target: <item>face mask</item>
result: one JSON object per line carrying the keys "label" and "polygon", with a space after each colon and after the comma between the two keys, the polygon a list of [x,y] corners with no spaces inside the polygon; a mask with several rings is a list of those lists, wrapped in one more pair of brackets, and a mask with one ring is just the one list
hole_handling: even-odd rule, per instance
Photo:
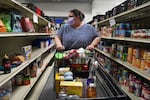
{"label": "face mask", "polygon": [[69,25],[73,25],[75,22],[74,17],[69,17],[67,22]]}

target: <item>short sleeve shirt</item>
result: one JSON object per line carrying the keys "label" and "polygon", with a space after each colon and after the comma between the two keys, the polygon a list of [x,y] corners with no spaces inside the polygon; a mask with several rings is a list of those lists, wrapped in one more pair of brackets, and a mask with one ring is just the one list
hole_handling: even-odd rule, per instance
{"label": "short sleeve shirt", "polygon": [[65,25],[61,27],[59,31],[58,30],[57,35],[61,37],[62,39],[62,43],[64,46],[66,50],[75,49],[82,48],[80,47],[85,48],[98,36],[98,34],[93,26],[89,24],[83,24],[81,27],[77,28],[76,29],[69,25]]}

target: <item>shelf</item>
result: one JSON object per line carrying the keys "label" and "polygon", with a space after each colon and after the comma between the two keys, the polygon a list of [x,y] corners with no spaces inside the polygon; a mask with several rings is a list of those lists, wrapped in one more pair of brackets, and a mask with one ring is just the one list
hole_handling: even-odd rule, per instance
{"label": "shelf", "polygon": [[126,11],[114,16],[99,22],[96,24],[103,25],[109,25],[109,20],[114,19],[116,20],[116,22],[122,21],[126,21],[126,22],[130,20],[134,20],[138,18],[139,19],[140,18],[149,17],[149,14],[147,13],[150,13],[149,10],[150,12],[150,2],[148,2],[146,3],[141,5],[133,9]]}
{"label": "shelf", "polygon": [[49,47],[45,48],[41,48],[36,50],[32,52],[32,55],[30,59],[24,62],[20,65],[18,67],[14,68],[11,69],[11,73],[7,74],[1,74],[3,73],[1,70],[0,75],[1,73],[0,78],[0,87],[12,78],[26,67],[35,60],[48,50],[54,46],[56,44],[51,44]]}
{"label": "shelf", "polygon": [[102,51],[97,48],[95,48],[96,51],[104,55],[114,61],[122,65],[132,71],[143,77],[148,80],[150,80],[150,74],[147,73],[135,67],[131,64],[127,62],[125,62],[113,57],[109,54]]}
{"label": "shelf", "polygon": [[150,43],[150,39],[146,39],[134,38],[120,37],[100,37],[103,39],[113,40],[117,40],[124,41],[133,42],[146,43]]}
{"label": "shelf", "polygon": [[33,19],[33,15],[39,16],[38,17],[38,24],[41,25],[48,26],[49,21],[44,18],[40,16],[30,9],[24,6],[20,3],[14,0],[1,0],[0,4],[2,8],[3,7],[7,8],[6,7],[8,8],[12,8],[16,9],[21,12],[21,14],[30,18],[31,19]]}
{"label": "shelf", "polygon": [[30,33],[20,32],[22,33],[18,32],[18,33],[13,32],[9,32],[3,33],[5,32],[0,32],[0,37],[13,37],[26,36],[52,36],[50,35],[54,36],[53,35],[52,33]]}
{"label": "shelf", "polygon": [[126,86],[121,86],[121,89],[133,100],[141,100],[141,97],[138,97],[136,96],[132,93],[128,92],[128,87]]}
{"label": "shelf", "polygon": [[40,95],[41,95],[43,89],[45,85],[52,70],[54,66],[54,62],[52,65],[52,66],[47,67],[47,69],[46,70],[38,81],[36,85],[32,90],[33,92],[32,93],[28,98],[31,100],[38,100]]}
{"label": "shelf", "polygon": [[55,53],[55,51],[51,53],[43,60],[43,64],[41,68],[38,68],[37,73],[38,76],[34,78],[31,78],[31,84],[26,86],[18,86],[16,90],[14,91],[13,92],[11,99],[14,100],[24,100],[24,99],[29,92],[36,83],[42,74],[43,70],[44,71],[48,64],[50,60],[51,60]]}

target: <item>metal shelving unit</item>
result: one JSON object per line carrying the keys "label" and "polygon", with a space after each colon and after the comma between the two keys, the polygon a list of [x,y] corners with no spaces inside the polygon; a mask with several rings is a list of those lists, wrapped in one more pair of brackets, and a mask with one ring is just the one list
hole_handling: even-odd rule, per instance
{"label": "metal shelving unit", "polygon": [[148,2],[146,3],[141,5],[135,8],[124,12],[117,15],[116,15],[104,20],[97,23],[95,23],[101,26],[102,25],[109,25],[109,21],[112,19],[115,19],[117,23],[118,22],[122,22],[120,21],[124,22],[127,21],[125,22],[132,20],[139,19],[140,18],[149,17],[150,15],[150,2]]}
{"label": "metal shelving unit", "polygon": [[[107,25],[110,25],[110,21],[114,19],[116,23],[131,23],[129,22],[134,23],[138,23],[138,24],[142,23],[147,24],[149,25],[150,19],[150,1],[148,2],[143,4],[132,9],[121,13],[104,20],[96,23],[93,25],[98,25],[99,27]],[[146,80],[150,81],[150,74],[147,73],[137,68],[131,64],[127,62],[125,62],[113,57],[109,54],[104,52],[101,50],[97,48],[95,48],[95,51],[99,53],[116,62],[119,64],[120,64],[133,72],[134,72],[145,79],[148,79]],[[132,46],[135,42],[135,44],[139,43],[137,44],[141,46],[144,44],[144,45],[149,46],[150,43],[150,39],[132,38],[122,37],[124,38],[120,37],[101,37],[102,40],[107,40],[114,41],[118,42],[118,41],[126,43],[126,42],[128,43],[132,42]],[[136,97],[134,94],[128,92],[128,91],[127,87],[123,86],[121,86],[122,89],[131,99],[136,100],[140,100],[140,97]]]}
{"label": "metal shelving unit", "polygon": [[125,91],[126,94],[133,100],[141,100],[141,97],[138,97],[133,94],[134,93],[130,93],[128,92],[128,88],[125,86],[121,86],[121,88],[124,92]]}
{"label": "metal shelving unit", "polygon": [[42,55],[44,53],[55,45],[56,44],[54,44],[50,45],[48,48],[44,48],[38,49],[32,52],[32,55],[30,59],[24,62],[20,65],[17,67],[12,69],[10,74],[6,74],[0,75],[0,86],[4,85],[4,84],[12,78],[21,71],[25,68],[36,59]]}
{"label": "metal shelving unit", "polygon": [[[13,90],[11,96],[9,97],[13,100],[23,100],[39,80],[43,74],[47,73],[47,70],[50,71],[49,68],[47,68],[48,63],[51,61],[55,53],[55,49],[54,51],[51,51],[51,47],[52,49],[55,45],[56,44],[52,42],[50,46],[45,48],[41,48],[35,49],[33,46],[33,52],[32,50],[31,58],[28,60],[27,60],[20,65],[16,67],[11,69],[11,73],[7,74],[3,74],[2,70],[1,72],[0,70],[0,87],[2,86],[23,70],[30,64],[34,61],[39,57],[43,55],[47,57],[44,58],[43,65],[40,70],[38,67],[37,74],[38,76],[35,78],[31,78],[31,84],[26,86],[19,86],[15,87],[15,90]],[[0,42],[2,47],[0,56],[4,55],[5,53],[9,55],[10,52],[14,53],[18,52],[17,53],[21,51],[21,47],[28,45],[30,45],[34,42],[32,41],[39,38],[49,38],[54,37],[55,33],[54,32],[48,33],[38,33],[20,32],[0,32],[0,36],[1,40]],[[10,9],[19,11],[21,15],[25,16],[23,17],[28,17],[34,22],[33,16],[35,16],[36,17],[38,21],[34,23],[35,27],[36,30],[39,26],[49,26],[50,22],[30,9],[26,7],[22,4],[15,0],[1,0],[0,3],[0,8]],[[47,53],[50,51],[52,52],[48,55],[47,56],[44,54]]]}
{"label": "metal shelving unit", "polygon": [[55,51],[54,51],[48,55],[43,61],[43,64],[41,68],[38,68],[37,73],[38,76],[34,78],[31,78],[31,84],[26,86],[20,86],[15,89],[15,92],[14,90],[11,98],[13,100],[18,100],[16,99],[20,100],[24,100],[24,99],[29,92],[36,83],[40,77],[43,73],[43,72],[46,68],[48,64],[53,57],[55,53]]}
{"label": "metal shelving unit", "polygon": [[[125,62],[113,57],[109,54],[104,52],[103,51],[98,49],[99,48],[95,48],[96,51],[102,54],[112,60],[122,65],[132,71],[145,78],[148,80],[150,80],[150,74],[146,73],[143,71],[142,71],[139,69],[135,67],[127,62]],[[128,88],[125,86],[122,85],[120,86],[123,91],[133,100],[141,100],[141,98],[136,96],[132,93],[130,93],[128,92]]]}
{"label": "metal shelving unit", "polygon": [[21,14],[25,16],[31,18],[29,19],[33,19],[33,15],[36,15],[38,18],[38,25],[44,26],[42,25],[48,25],[49,21],[44,18],[40,16],[30,9],[24,6],[20,3],[14,0],[1,0],[0,3],[1,7],[7,8],[5,7],[10,8],[16,9],[21,12]]}
{"label": "metal shelving unit", "polygon": [[144,78],[148,80],[150,80],[150,74],[147,73],[135,67],[131,64],[127,62],[125,62],[113,57],[109,54],[104,52],[101,50],[97,48],[95,50],[100,53],[112,60],[122,65],[128,69],[136,73]]}

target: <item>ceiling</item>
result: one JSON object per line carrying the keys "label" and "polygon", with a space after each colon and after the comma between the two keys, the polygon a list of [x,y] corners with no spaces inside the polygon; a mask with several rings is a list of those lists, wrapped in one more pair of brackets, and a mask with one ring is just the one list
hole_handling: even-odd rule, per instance
{"label": "ceiling", "polygon": [[51,2],[60,3],[65,2],[78,3],[92,3],[93,0],[27,0],[25,1],[32,2]]}

